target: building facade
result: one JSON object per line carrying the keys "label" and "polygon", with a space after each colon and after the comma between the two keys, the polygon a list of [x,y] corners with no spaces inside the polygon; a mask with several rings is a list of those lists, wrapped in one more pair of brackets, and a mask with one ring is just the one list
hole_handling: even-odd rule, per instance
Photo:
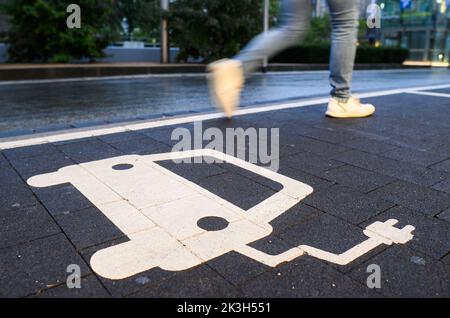
{"label": "building facade", "polygon": [[450,26],[450,0],[383,0],[378,3],[382,9],[382,18],[381,41],[383,45],[398,45],[410,49],[410,60],[415,61],[427,61],[439,63],[449,63],[450,38],[450,34],[449,30]]}
{"label": "building facade", "polygon": [[[410,53],[409,61],[440,63],[448,65],[450,57],[450,0],[361,0],[360,5],[361,17],[366,17],[366,8],[372,3],[376,3],[381,9],[382,16],[381,25],[381,30],[376,32],[379,42],[384,46],[400,46],[409,49]],[[315,0],[315,16],[322,16],[327,11],[326,0]]]}

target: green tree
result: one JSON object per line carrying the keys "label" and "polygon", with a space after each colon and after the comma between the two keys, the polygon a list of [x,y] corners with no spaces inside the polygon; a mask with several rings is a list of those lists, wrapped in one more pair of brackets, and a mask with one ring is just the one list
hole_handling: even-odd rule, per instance
{"label": "green tree", "polygon": [[[243,0],[235,1],[213,0],[177,0],[171,4],[171,9],[169,13],[172,43],[180,48],[180,52],[177,58],[182,61],[187,59],[190,56],[196,58],[203,58],[205,62],[224,57],[229,57],[235,54],[254,36],[262,31],[262,9],[263,1],[259,0]],[[276,10],[276,1],[272,1],[272,11]]]}
{"label": "green tree", "polygon": [[[332,29],[331,24],[330,17],[327,12],[324,16],[320,17],[313,17],[311,21],[311,27],[303,43],[307,45],[316,45],[329,44],[331,40],[331,35]],[[364,41],[366,34],[366,30],[367,28],[365,19],[359,19],[358,38],[360,41]]]}
{"label": "green tree", "polygon": [[131,40],[142,40],[144,41],[157,38],[159,37],[160,7],[160,0],[121,0],[117,1],[116,10],[118,18],[121,22],[125,17],[127,20]]}
{"label": "green tree", "polygon": [[67,15],[66,8],[73,1],[49,0],[7,0],[6,4],[2,6],[2,11],[8,15],[10,28],[6,38],[9,44],[9,56],[11,61],[16,62],[67,62],[73,59],[87,58],[91,60],[103,56],[102,52],[118,29],[118,25],[114,19],[114,0],[81,0],[77,1],[81,8],[82,27],[78,29],[69,29],[66,24]]}
{"label": "green tree", "polygon": [[311,26],[306,37],[304,41],[305,44],[325,44],[330,43],[331,29],[331,24],[329,14],[326,14],[322,17],[313,17],[311,21]]}

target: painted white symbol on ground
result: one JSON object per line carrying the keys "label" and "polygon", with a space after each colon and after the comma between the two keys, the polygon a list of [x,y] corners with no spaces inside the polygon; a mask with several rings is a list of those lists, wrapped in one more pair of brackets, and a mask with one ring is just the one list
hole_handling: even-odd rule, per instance
{"label": "painted white symbol on ground", "polygon": [[[405,243],[412,239],[413,226],[408,225],[402,229],[395,228],[396,220],[390,220],[384,223],[376,222],[367,227],[364,232],[368,239],[342,254],[334,254],[306,245],[301,245],[278,255],[270,255],[248,246],[253,242],[270,235],[273,229],[269,222],[279,216],[314,191],[311,187],[303,183],[231,156],[208,149],[140,156],[130,155],[65,167],[55,172],[33,177],[28,180],[28,184],[35,187],[46,187],[70,182],[129,238],[128,242],[100,250],[93,255],[90,261],[93,271],[108,279],[123,279],[156,267],[170,271],[179,271],[188,269],[232,251],[238,252],[266,265],[274,267],[283,262],[287,262],[305,254],[337,264],[344,265],[363,255],[381,244]],[[158,165],[158,161],[180,159],[198,156],[206,156],[225,161],[270,179],[281,184],[283,189],[259,204],[246,211],[215,195],[205,189]],[[209,219],[219,221],[220,229],[207,229],[200,225]]]}

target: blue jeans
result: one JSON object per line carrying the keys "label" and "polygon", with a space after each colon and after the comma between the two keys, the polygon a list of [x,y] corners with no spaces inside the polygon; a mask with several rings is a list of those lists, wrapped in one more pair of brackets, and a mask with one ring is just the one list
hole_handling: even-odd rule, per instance
{"label": "blue jeans", "polygon": [[[331,96],[341,99],[348,99],[351,95],[350,89],[356,51],[356,47],[359,19],[359,0],[327,0],[330,11],[332,28],[330,62],[330,84],[332,87]],[[265,33],[260,34],[251,41],[235,58],[241,61],[246,73],[250,73],[256,70],[261,64],[264,59],[269,58],[286,49],[295,45],[306,36],[309,28],[312,12],[312,5],[310,0],[282,0],[281,15],[281,25]]]}

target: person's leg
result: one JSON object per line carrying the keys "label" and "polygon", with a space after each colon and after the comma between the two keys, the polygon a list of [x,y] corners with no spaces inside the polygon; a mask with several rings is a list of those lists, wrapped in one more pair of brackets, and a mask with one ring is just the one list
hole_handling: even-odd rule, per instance
{"label": "person's leg", "polygon": [[265,58],[269,58],[281,51],[297,43],[306,34],[310,21],[312,9],[310,0],[282,0],[281,26],[261,34],[254,38],[238,55],[231,59],[227,59],[216,62],[209,65],[211,95],[215,101],[216,105],[224,111],[227,117],[231,118],[235,109],[238,105],[241,91],[245,81],[245,73],[249,74],[257,69],[262,63]]}
{"label": "person's leg", "polygon": [[332,87],[331,95],[336,98],[343,100],[347,100],[351,95],[351,83],[357,44],[357,39],[359,19],[359,0],[328,0],[332,27],[330,62],[330,83]]}
{"label": "person's leg", "polygon": [[340,118],[351,118],[366,117],[372,115],[375,111],[375,106],[368,104],[361,104],[359,100],[351,96],[351,84],[357,45],[357,39],[359,20],[359,0],[327,0],[330,11],[331,22],[332,26],[330,61],[330,85],[332,86],[331,97],[326,114],[331,117]]}
{"label": "person's leg", "polygon": [[255,71],[262,63],[264,59],[272,57],[278,53],[298,43],[307,34],[310,24],[312,9],[311,0],[282,0],[281,5],[281,17],[280,15],[281,24],[277,27],[272,29],[266,33],[262,33],[254,38],[234,59],[238,60],[242,63],[245,73],[249,74]]}

